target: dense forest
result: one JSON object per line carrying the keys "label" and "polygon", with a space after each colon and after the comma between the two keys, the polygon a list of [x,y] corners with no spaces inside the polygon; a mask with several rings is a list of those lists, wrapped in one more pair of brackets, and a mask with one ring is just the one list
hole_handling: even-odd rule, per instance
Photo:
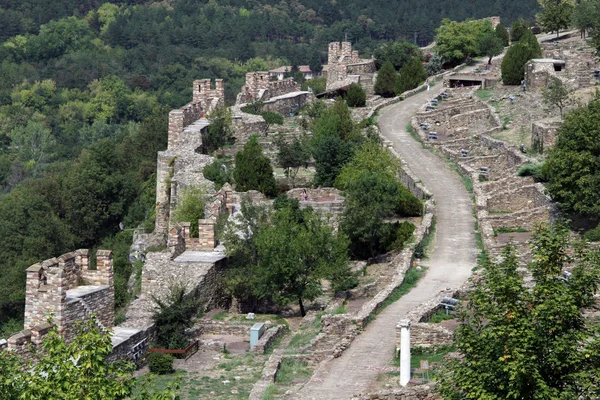
{"label": "dense forest", "polygon": [[[427,3],[416,0],[383,0],[378,2],[297,0],[288,2],[231,0],[215,1],[168,0],[154,3],[138,0],[103,2],[96,0],[3,0],[0,4],[0,222],[0,335],[19,329],[24,303],[24,269],[36,262],[77,248],[104,246],[116,251],[117,307],[127,302],[126,283],[132,268],[126,259],[132,229],[143,223],[150,228],[153,220],[156,152],[166,147],[167,111],[191,100],[191,80],[217,77],[226,79],[226,97],[231,102],[249,71],[271,69],[282,65],[317,64],[325,61],[328,41],[348,39],[364,55],[369,57],[382,42],[403,38],[421,45],[429,43],[443,16],[456,20],[501,15],[506,25],[518,17],[532,17],[537,10],[537,1],[470,1],[443,0]],[[120,221],[127,229],[119,232]]]}

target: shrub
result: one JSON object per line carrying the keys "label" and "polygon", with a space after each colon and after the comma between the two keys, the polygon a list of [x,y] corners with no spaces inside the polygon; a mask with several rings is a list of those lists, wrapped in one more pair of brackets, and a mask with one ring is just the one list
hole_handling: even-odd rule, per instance
{"label": "shrub", "polygon": [[183,194],[178,203],[174,211],[174,217],[177,222],[191,222],[190,230],[191,237],[197,237],[199,233],[198,226],[198,220],[204,218],[204,213],[206,190],[202,187],[191,187],[184,189]]}
{"label": "shrub", "polygon": [[402,221],[404,222],[399,223],[396,231],[396,238],[392,248],[401,249],[404,247],[404,243],[411,238],[413,233],[415,229],[415,225],[407,221]]}
{"label": "shrub", "polygon": [[160,375],[173,373],[173,362],[174,358],[171,354],[153,353],[148,353],[148,365],[151,372]]}
{"label": "shrub", "polygon": [[205,178],[215,183],[216,190],[218,190],[226,183],[231,182],[231,171],[223,159],[215,159],[212,163],[205,166],[202,171]]}
{"label": "shrub", "polygon": [[504,84],[513,85],[520,84],[524,77],[524,67],[528,60],[541,56],[541,49],[534,35],[529,30],[522,36],[520,41],[509,48],[501,64],[502,79]]}
{"label": "shrub", "polygon": [[547,181],[544,172],[543,168],[544,166],[544,162],[536,164],[525,164],[520,167],[517,172],[517,176],[532,176],[535,180],[539,182],[543,182]]}
{"label": "shrub", "polygon": [[600,240],[600,225],[597,226],[597,227],[586,232],[585,231],[584,238],[588,240],[594,242],[599,242]]}
{"label": "shrub", "polygon": [[346,96],[346,101],[349,107],[364,107],[366,104],[366,94],[360,85],[356,83],[352,83],[348,88]]}
{"label": "shrub", "polygon": [[211,123],[208,127],[205,135],[203,135],[203,149],[204,153],[209,154],[218,149],[226,145],[230,145],[234,143],[235,139],[233,135],[232,120],[232,116],[230,110],[224,107],[221,107],[214,110],[208,117]]}

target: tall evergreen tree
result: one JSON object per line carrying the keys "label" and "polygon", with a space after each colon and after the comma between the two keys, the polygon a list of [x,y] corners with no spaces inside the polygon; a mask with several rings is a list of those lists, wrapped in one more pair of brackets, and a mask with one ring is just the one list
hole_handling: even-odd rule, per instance
{"label": "tall evergreen tree", "polygon": [[255,134],[244,146],[243,150],[237,153],[235,157],[235,167],[233,175],[237,191],[242,192],[252,190],[257,190],[269,197],[275,196],[277,191],[277,187],[270,161],[262,152],[262,148],[258,142],[258,138]]}
{"label": "tall evergreen tree", "polygon": [[383,97],[393,97],[395,94],[395,88],[397,77],[397,73],[394,67],[390,61],[386,61],[378,72],[374,89],[375,93]]}

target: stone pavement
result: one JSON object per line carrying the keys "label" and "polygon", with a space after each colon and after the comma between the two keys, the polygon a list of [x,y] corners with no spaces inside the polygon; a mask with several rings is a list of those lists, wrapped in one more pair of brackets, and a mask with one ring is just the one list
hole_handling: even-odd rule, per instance
{"label": "stone pavement", "polygon": [[449,168],[447,164],[429,150],[425,149],[408,134],[405,128],[414,112],[428,99],[442,91],[442,85],[439,81],[431,91],[425,91],[396,104],[382,109],[380,113],[379,124],[382,136],[392,142],[395,149],[433,194],[436,205],[436,237],[433,253],[422,263],[428,267],[428,271],[413,290],[380,313],[354,341],[341,357],[321,364],[313,377],[297,396],[302,399],[350,399],[357,394],[366,392],[378,373],[388,369],[395,347],[395,325],[410,310],[447,288],[459,288],[468,279],[475,264],[477,252],[474,235],[475,219],[472,214],[472,202],[459,176]]}

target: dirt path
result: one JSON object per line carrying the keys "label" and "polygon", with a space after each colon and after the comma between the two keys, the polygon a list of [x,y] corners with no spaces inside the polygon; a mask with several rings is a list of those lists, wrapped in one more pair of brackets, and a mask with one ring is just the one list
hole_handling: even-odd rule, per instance
{"label": "dirt path", "polygon": [[442,91],[440,82],[435,87],[382,110],[379,119],[382,136],[391,141],[396,150],[434,195],[436,206],[437,230],[434,251],[425,263],[429,268],[426,275],[419,282],[417,287],[398,301],[385,309],[365,330],[340,357],[322,365],[310,381],[299,394],[301,399],[351,399],[354,394],[364,393],[379,372],[388,369],[395,347],[395,325],[410,310],[444,289],[460,287],[467,279],[476,263],[476,248],[473,229],[475,220],[472,214],[472,202],[458,175],[449,169],[447,165],[430,151],[425,149],[408,134],[405,128],[414,112],[428,99]]}

